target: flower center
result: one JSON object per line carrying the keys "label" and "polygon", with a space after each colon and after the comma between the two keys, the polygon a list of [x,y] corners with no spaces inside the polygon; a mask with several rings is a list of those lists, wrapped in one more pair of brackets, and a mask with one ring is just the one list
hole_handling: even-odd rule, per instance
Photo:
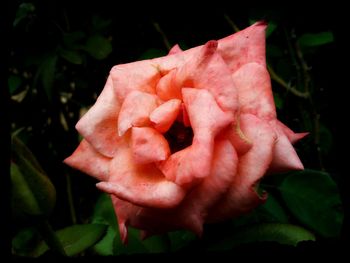
{"label": "flower center", "polygon": [[191,145],[192,144],[193,136],[193,131],[191,127],[187,127],[181,122],[175,121],[168,131],[164,134],[164,136],[167,140],[172,154],[185,148]]}

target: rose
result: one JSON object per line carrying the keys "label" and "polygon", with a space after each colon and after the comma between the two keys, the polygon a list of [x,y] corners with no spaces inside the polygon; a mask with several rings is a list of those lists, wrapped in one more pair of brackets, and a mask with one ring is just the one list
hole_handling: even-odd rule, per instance
{"label": "rose", "polygon": [[217,41],[209,41],[205,45],[182,51],[177,45],[172,48],[168,56],[121,65],[113,67],[102,92],[94,105],[77,123],[76,128],[84,138],[74,153],[66,159],[65,163],[100,180],[97,187],[111,195],[123,242],[127,242],[127,229],[128,225],[141,229],[143,237],[176,229],[188,229],[201,236],[203,223],[217,222],[248,212],[266,199],[266,194],[259,196],[255,190],[264,174],[304,168],[292,145],[307,133],[295,133],[277,119],[272,93],[270,79],[265,60],[265,22],[258,22],[242,31]]}

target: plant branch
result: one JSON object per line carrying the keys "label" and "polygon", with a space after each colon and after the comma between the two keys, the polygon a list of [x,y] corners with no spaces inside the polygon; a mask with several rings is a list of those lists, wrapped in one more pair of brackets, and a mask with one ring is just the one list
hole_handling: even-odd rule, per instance
{"label": "plant branch", "polygon": [[157,22],[154,22],[152,23],[157,32],[160,33],[161,36],[164,44],[166,46],[167,50],[170,50],[172,46],[171,45],[168,39],[165,34],[162,30],[160,26]]}
{"label": "plant branch", "polygon": [[48,221],[45,220],[42,224],[39,225],[39,230],[48,246],[50,248],[54,251],[55,251],[64,256],[68,256],[67,255],[62,245],[61,242],[58,238],[56,234],[53,230],[51,226]]}
{"label": "plant branch", "polygon": [[69,207],[71,216],[72,223],[75,224],[77,223],[76,214],[74,206],[72,191],[70,175],[68,173],[66,176],[66,191],[67,191]]}
{"label": "plant branch", "polygon": [[225,19],[228,23],[233,29],[235,32],[239,32],[240,30],[238,27],[233,21],[227,14],[224,14],[224,17]]}

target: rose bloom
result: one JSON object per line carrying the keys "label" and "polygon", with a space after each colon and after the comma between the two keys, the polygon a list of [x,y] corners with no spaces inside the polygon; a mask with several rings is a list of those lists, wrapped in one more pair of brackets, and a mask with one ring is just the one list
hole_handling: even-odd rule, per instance
{"label": "rose bloom", "polygon": [[140,229],[142,237],[180,229],[190,230],[200,236],[203,230],[203,224],[226,220],[248,212],[267,199],[266,193],[259,195],[256,191],[259,181],[265,174],[304,169],[292,145],[307,133],[295,133],[277,119],[270,79],[265,60],[265,35],[266,23],[258,22],[245,29],[218,41],[211,40],[204,45],[183,51],[177,45],[172,48],[167,56],[114,66],[111,70],[104,88],[94,105],[77,123],[76,128],[84,138],[73,154],[65,160],[66,164],[98,179],[97,187],[111,196],[118,221],[122,242],[127,243],[128,225]]}

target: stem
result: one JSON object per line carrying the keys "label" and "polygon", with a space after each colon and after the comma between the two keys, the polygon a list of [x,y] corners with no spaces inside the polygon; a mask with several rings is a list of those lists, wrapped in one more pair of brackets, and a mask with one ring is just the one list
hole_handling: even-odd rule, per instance
{"label": "stem", "polygon": [[48,246],[49,247],[54,251],[55,251],[64,256],[68,256],[67,255],[61,243],[56,234],[53,230],[51,226],[47,220],[46,220],[41,224],[39,226],[39,230]]}
{"label": "stem", "polygon": [[68,174],[66,175],[67,181],[66,187],[68,198],[69,206],[70,210],[71,218],[73,224],[76,224],[77,220],[76,219],[76,214],[74,206],[73,197],[72,193],[71,182],[70,175]]}
{"label": "stem", "polygon": [[291,86],[287,83],[279,76],[277,74],[273,69],[272,67],[268,65],[267,67],[271,77],[274,80],[278,83],[288,91],[297,96],[303,98],[307,98],[309,97],[309,93],[307,92],[302,92],[298,90],[293,86]]}
{"label": "stem", "polygon": [[233,21],[227,14],[224,14],[224,17],[225,19],[228,23],[233,29],[235,32],[239,32],[240,30],[238,27]]}
{"label": "stem", "polygon": [[163,42],[167,49],[168,50],[172,49],[171,48],[171,45],[168,39],[165,34],[162,30],[160,26],[157,22],[153,22],[153,25],[157,32],[160,33],[160,34],[162,37]]}

